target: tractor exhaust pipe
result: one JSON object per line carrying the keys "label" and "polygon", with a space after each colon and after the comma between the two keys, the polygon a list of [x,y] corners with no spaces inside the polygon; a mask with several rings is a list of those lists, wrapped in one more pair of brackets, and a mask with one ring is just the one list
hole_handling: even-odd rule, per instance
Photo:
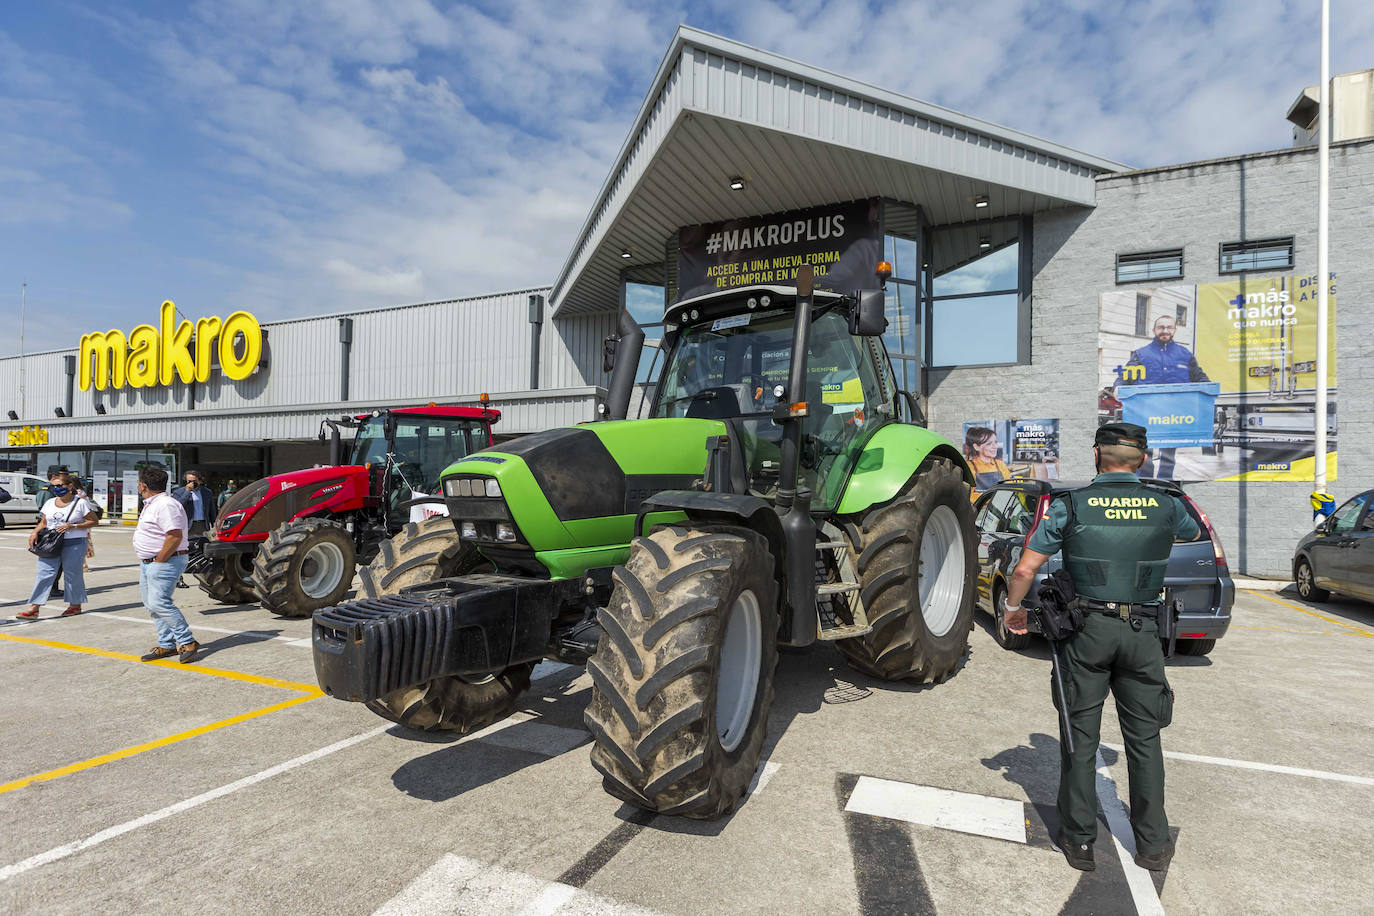
{"label": "tractor exhaust pipe", "polygon": [[611,373],[606,402],[607,411],[606,418],[612,420],[626,420],[645,338],[644,332],[626,308],[621,309],[618,321],[619,338],[607,338],[608,347],[614,341],[614,363]]}

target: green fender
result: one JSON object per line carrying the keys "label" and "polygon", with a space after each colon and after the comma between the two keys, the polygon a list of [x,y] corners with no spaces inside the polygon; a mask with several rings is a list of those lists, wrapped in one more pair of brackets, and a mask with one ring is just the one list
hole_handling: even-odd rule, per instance
{"label": "green fender", "polygon": [[835,513],[842,515],[863,513],[873,506],[889,501],[902,492],[924,462],[931,457],[948,458],[959,468],[965,480],[972,487],[975,477],[960,452],[949,440],[925,428],[913,425],[892,423],[884,426],[866,442]]}

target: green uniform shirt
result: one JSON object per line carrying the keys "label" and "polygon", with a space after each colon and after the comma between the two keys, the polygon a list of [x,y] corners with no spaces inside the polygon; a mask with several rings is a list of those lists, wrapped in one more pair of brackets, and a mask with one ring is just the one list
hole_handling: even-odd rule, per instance
{"label": "green uniform shirt", "polygon": [[[1069,518],[1069,511],[1064,499],[1053,499],[1046,514],[1025,545],[1027,549],[1050,556],[1060,551],[1064,538],[1064,530]],[[1180,505],[1174,534],[1175,540],[1194,540],[1200,535],[1200,528],[1184,507]],[[1137,475],[1127,472],[1109,472],[1100,474],[1094,479],[1094,483],[1103,482],[1138,481]]]}

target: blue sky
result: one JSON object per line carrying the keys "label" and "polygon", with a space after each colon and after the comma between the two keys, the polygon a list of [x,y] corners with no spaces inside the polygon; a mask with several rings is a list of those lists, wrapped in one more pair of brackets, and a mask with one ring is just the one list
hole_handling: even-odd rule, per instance
{"label": "blue sky", "polygon": [[[643,5],[625,0],[454,4],[417,0],[217,0],[199,3],[55,2],[6,5],[0,29],[0,353],[16,353],[20,284],[28,281],[27,351],[73,345],[81,330],[140,324],[168,297],[191,317],[248,308],[264,320],[497,291],[552,282],[608,170],[677,24],[684,22],[891,89],[1107,157],[1142,166],[1287,146],[1286,109],[1302,87],[1317,82],[1317,2],[1116,2],[1105,0],[868,3],[861,0]],[[1374,66],[1374,3],[1333,0],[1333,73]]]}

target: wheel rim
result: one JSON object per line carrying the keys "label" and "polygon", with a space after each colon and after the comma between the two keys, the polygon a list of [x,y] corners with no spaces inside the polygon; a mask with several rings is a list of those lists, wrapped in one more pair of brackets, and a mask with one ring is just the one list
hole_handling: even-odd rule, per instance
{"label": "wheel rim", "polygon": [[1310,593],[1312,584],[1312,575],[1310,567],[1307,563],[1301,563],[1298,569],[1298,589],[1304,596]]}
{"label": "wheel rim", "polygon": [[919,555],[918,595],[926,625],[932,635],[942,636],[950,631],[958,617],[963,597],[965,570],[964,542],[956,514],[952,508],[942,504],[934,509],[927,520],[921,539]]}
{"label": "wheel rim", "polygon": [[725,752],[732,752],[741,744],[748,729],[758,685],[762,644],[762,623],[758,600],[752,591],[746,590],[734,602],[726,621],[716,678],[716,698],[715,721],[718,740]]}
{"label": "wheel rim", "polygon": [[321,598],[327,596],[337,588],[343,578],[345,565],[342,550],[335,544],[324,542],[316,545],[308,551],[302,562],[300,576],[300,585],[303,592],[311,598]]}

